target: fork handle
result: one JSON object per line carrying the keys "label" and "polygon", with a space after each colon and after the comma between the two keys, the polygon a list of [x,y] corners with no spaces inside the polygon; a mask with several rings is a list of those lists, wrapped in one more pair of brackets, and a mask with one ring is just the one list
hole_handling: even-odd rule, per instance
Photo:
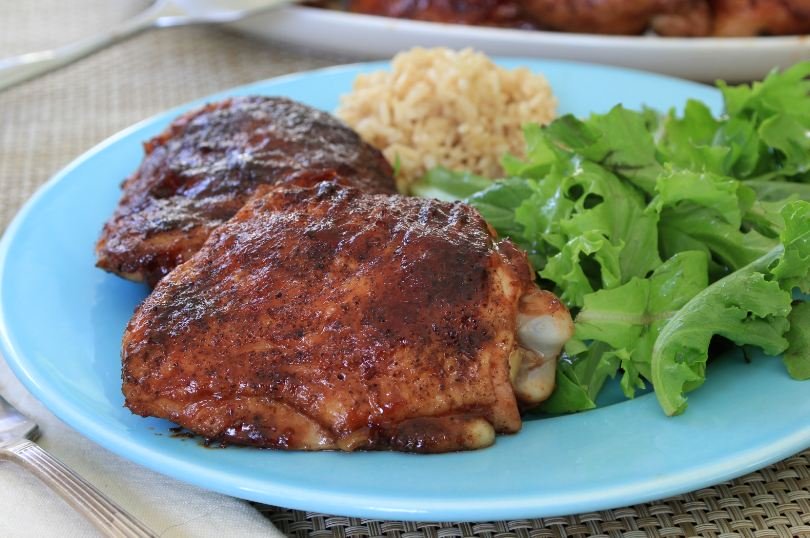
{"label": "fork handle", "polygon": [[0,91],[30,79],[67,65],[110,45],[135,35],[155,25],[156,21],[164,12],[165,1],[158,1],[151,7],[130,19],[108,29],[103,33],[54,49],[28,53],[8,58],[0,58]]}
{"label": "fork handle", "polygon": [[23,440],[0,449],[0,459],[8,459],[16,462],[28,469],[56,492],[107,536],[118,538],[133,538],[158,537],[155,533],[92,485],[36,444],[27,440]]}

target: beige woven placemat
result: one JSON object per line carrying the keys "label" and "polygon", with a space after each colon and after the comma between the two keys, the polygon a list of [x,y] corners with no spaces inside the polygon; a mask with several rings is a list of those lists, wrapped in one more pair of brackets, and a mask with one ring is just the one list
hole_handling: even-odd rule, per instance
{"label": "beige woven placemat", "polygon": [[387,521],[344,517],[258,506],[282,532],[292,537],[336,538],[451,538],[474,537],[490,538],[603,537],[642,538],[647,537],[678,538],[696,536],[724,538],[786,538],[810,536],[810,450],[769,467],[732,481],[662,501],[573,516],[476,523],[440,523]]}
{"label": "beige woven placemat", "polygon": [[[4,229],[18,208],[47,178],[91,146],[127,126],[173,106],[233,86],[282,74],[357,60],[263,44],[211,28],[188,28],[155,32],[138,37],[63,70],[0,94],[0,229]],[[491,537],[604,536],[633,538],[647,536],[678,537],[701,535],[715,537],[810,537],[810,450],[734,481],[664,501],[575,516],[483,523],[436,524],[356,519],[258,506],[278,527],[291,536],[336,537],[400,537],[404,538],[480,536]],[[0,0],[0,57],[51,46],[85,36],[139,9],[145,2],[134,0],[32,0],[24,2]]]}

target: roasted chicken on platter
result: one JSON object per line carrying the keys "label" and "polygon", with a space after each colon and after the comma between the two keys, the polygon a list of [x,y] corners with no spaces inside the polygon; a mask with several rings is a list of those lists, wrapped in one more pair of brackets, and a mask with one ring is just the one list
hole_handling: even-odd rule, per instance
{"label": "roasted chicken on platter", "polygon": [[567,310],[553,295],[537,288],[527,257],[508,240],[498,240],[477,211],[465,204],[370,193],[331,180],[309,187],[291,185],[261,188],[235,216],[212,232],[199,251],[163,278],[131,319],[123,339],[123,389],[128,407],[138,415],[163,417],[210,439],[222,442],[291,449],[389,449],[418,452],[440,452],[479,448],[492,444],[496,433],[513,433],[521,428],[520,411],[546,399],[553,388],[556,358],[574,328]]}
{"label": "roasted chicken on platter", "polygon": [[205,106],[179,117],[162,133],[145,144],[145,157],[140,167],[123,185],[123,195],[115,212],[105,226],[96,247],[99,267],[135,281],[145,281],[152,285],[199,249],[211,231],[235,214],[259,185],[293,182],[299,184],[325,170],[338,171],[343,179],[369,192],[395,193],[392,170],[380,152],[363,142],[355,132],[328,114],[285,98],[252,96],[234,98]]}
{"label": "roasted chicken on platter", "polygon": [[427,21],[481,25],[521,27],[569,32],[636,35],[651,30],[663,36],[738,36],[810,34],[810,0],[395,0],[353,0],[348,3],[351,10],[356,12]]}

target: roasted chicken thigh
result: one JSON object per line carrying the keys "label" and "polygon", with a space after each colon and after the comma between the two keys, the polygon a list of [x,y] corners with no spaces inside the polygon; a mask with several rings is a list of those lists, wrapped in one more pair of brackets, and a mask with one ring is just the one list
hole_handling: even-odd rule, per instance
{"label": "roasted chicken thigh", "polygon": [[336,170],[345,180],[370,192],[395,193],[392,169],[380,152],[363,142],[355,132],[330,115],[285,98],[252,96],[234,98],[208,105],[179,117],[164,132],[145,143],[145,157],[140,167],[123,185],[123,195],[114,214],[106,224],[96,247],[98,266],[132,280],[153,284],[199,249],[212,230],[235,214],[260,184],[300,183],[315,171]]}
{"label": "roasted chicken thigh", "polygon": [[537,288],[527,257],[508,240],[498,240],[477,211],[468,205],[392,195],[375,195],[328,180],[313,187],[264,187],[229,221],[215,230],[196,254],[162,279],[131,320],[123,338],[123,389],[128,407],[138,415],[163,417],[214,441],[289,449],[388,449],[418,452],[440,452],[479,448],[493,443],[495,434],[517,432],[521,427],[520,411],[547,398],[553,387],[556,358],[573,328],[567,309],[553,295]]}

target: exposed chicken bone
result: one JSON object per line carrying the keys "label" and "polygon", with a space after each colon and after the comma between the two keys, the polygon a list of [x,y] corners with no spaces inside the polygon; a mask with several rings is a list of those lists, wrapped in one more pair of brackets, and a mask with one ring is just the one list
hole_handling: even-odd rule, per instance
{"label": "exposed chicken bone", "polygon": [[573,322],[567,309],[552,293],[542,290],[532,290],[521,298],[517,319],[517,337],[521,346],[510,358],[512,381],[516,396],[523,407],[530,407],[536,405],[548,398],[554,389],[557,360],[565,343],[573,335]]}

